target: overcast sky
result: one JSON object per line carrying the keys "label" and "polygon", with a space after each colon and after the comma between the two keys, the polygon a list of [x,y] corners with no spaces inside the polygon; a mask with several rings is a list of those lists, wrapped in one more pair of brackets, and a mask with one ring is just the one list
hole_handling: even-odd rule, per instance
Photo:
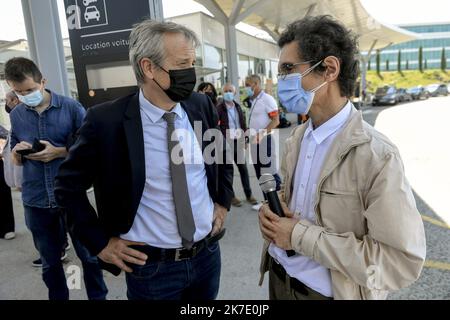
{"label": "overcast sky", "polygon": [[[450,0],[444,0],[361,0],[368,12],[378,21],[390,24],[406,24],[417,23],[440,22],[450,22]],[[21,38],[26,38],[26,35],[20,0],[2,0],[0,3],[0,40],[15,40]],[[207,12],[205,8],[192,0],[163,0],[163,4],[164,16],[169,17],[199,11]],[[59,5],[63,37],[68,36],[65,20],[63,0],[57,0]],[[263,31],[241,24],[237,28],[253,34],[261,35]]]}

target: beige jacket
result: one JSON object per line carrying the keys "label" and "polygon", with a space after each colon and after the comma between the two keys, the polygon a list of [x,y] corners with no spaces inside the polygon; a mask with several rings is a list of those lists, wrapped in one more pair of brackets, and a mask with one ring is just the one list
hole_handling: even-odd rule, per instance
{"label": "beige jacket", "polygon": [[[388,291],[401,289],[410,285],[419,277],[425,260],[426,250],[424,227],[409,184],[405,177],[403,164],[397,148],[386,138],[363,120],[361,112],[353,109],[349,119],[334,141],[324,162],[317,189],[315,205],[316,222],[313,226],[307,221],[301,219],[294,229],[291,238],[292,245],[296,252],[311,258],[329,269],[331,273],[332,286],[335,299],[386,299]],[[292,181],[300,152],[301,142],[308,123],[295,128],[286,142],[280,170],[285,180],[279,195],[283,202],[289,204],[293,188]],[[268,241],[263,248],[260,285],[268,268]]]}

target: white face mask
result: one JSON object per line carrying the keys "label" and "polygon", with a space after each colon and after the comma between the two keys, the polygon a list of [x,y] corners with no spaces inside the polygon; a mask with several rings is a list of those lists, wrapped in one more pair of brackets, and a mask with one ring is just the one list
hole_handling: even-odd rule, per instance
{"label": "white face mask", "polygon": [[301,74],[302,73],[295,73],[280,77],[278,80],[278,96],[282,104],[287,110],[289,112],[300,114],[307,114],[309,111],[313,102],[316,92],[328,83],[326,81],[320,85],[313,89],[309,91],[303,89],[302,84],[302,78],[306,76],[314,70],[322,61],[320,61],[314,65]]}

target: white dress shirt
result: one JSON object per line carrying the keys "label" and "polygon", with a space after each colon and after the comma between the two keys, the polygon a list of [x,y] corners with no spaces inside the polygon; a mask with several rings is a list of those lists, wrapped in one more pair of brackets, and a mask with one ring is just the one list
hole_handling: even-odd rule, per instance
{"label": "white dress shirt", "polygon": [[[120,235],[122,239],[141,242],[160,248],[182,248],[182,240],[179,234],[172,189],[167,138],[167,123],[162,117],[166,111],[153,105],[146,99],[141,90],[139,98],[144,140],[146,183],[133,225],[127,234]],[[196,230],[194,236],[194,241],[199,241],[208,235],[212,229],[214,205],[208,190],[206,173],[201,149],[187,115],[183,108],[178,103],[172,112],[176,113],[175,122],[176,133],[182,149],[185,163],[188,189]]]}
{"label": "white dress shirt", "polygon": [[[352,105],[349,101],[342,110],[326,122],[314,130],[311,119],[301,144],[301,149],[296,168],[293,183],[293,190],[292,197],[289,207],[291,211],[314,224],[316,223],[316,218],[314,208],[314,203],[318,181],[321,171],[322,166],[332,143],[350,116]],[[331,278],[329,270],[308,257],[303,256],[298,254],[292,257],[287,257],[285,251],[271,244],[269,248],[269,254],[280,263],[281,263],[289,275],[299,280],[312,289],[327,297],[333,297]]]}

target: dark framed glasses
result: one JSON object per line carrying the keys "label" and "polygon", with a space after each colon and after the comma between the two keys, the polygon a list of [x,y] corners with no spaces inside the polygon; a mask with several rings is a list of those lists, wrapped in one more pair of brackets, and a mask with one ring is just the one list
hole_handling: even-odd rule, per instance
{"label": "dark framed glasses", "polygon": [[294,63],[284,63],[280,65],[279,69],[278,78],[282,78],[283,79],[294,70],[296,66],[301,65],[309,64],[313,62],[315,60],[308,60],[310,61],[306,61]]}

